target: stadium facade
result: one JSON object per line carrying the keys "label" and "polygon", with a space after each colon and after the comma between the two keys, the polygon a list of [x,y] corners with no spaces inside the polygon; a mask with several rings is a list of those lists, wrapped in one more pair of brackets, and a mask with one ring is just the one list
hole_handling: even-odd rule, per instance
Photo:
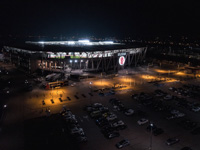
{"label": "stadium facade", "polygon": [[3,47],[3,52],[5,60],[10,62],[18,67],[22,68],[28,72],[31,73],[38,69],[52,71],[60,71],[62,72],[68,70],[74,70],[78,69],[84,71],[100,71],[102,72],[113,71],[117,72],[120,68],[121,69],[128,67],[135,66],[140,62],[144,60],[146,54],[147,48],[141,46],[137,47],[132,44],[116,43],[109,41],[95,42],[91,42],[88,40],[81,40],[77,41],[58,41],[36,42],[28,41],[24,43],[20,44],[15,44]]}

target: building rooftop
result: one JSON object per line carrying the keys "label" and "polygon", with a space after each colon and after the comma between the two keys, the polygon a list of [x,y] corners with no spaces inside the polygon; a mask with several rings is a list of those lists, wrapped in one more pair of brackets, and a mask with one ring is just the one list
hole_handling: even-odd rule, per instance
{"label": "building rooftop", "polygon": [[78,41],[42,41],[38,42],[30,41],[26,41],[25,43],[21,42],[16,43],[12,43],[8,45],[7,46],[25,50],[34,51],[55,52],[79,52],[96,51],[115,50],[123,49],[136,48],[140,47],[144,47],[144,46],[132,43],[115,43],[111,41],[89,42],[91,41],[85,40],[80,40]]}

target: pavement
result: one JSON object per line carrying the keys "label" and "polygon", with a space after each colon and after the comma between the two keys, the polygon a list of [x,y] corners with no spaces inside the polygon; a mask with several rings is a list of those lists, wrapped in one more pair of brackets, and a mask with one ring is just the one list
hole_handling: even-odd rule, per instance
{"label": "pavement", "polygon": [[[150,93],[157,89],[161,89],[169,93],[171,92],[167,89],[171,86],[180,87],[185,83],[190,83],[198,85],[200,80],[196,79],[180,82],[174,82],[179,80],[180,76],[170,75],[165,75],[165,77],[175,79],[175,81],[169,82],[165,82],[163,87],[159,87],[147,82],[154,80],[154,79],[143,77],[153,75],[158,79],[157,72],[154,70],[163,68],[151,68],[148,70],[144,68],[138,68],[137,71],[133,70],[130,75],[120,73],[118,77],[106,78],[97,78],[85,80],[76,83],[75,87],[67,86],[59,89],[49,90],[42,89],[36,84],[32,92],[21,92],[21,90],[13,96],[7,97],[6,101],[8,106],[2,125],[2,129],[0,137],[0,149],[4,150],[21,149],[29,149],[23,145],[25,145],[24,140],[24,121],[35,118],[47,116],[46,109],[50,109],[50,114],[55,114],[59,113],[64,105],[72,111],[76,116],[88,139],[88,143],[80,144],[80,149],[94,150],[100,150],[107,149],[112,150],[117,149],[114,144],[125,138],[130,140],[131,145],[123,148],[125,150],[145,150],[149,149],[150,140],[151,134],[145,130],[147,125],[140,126],[136,123],[141,117],[137,115],[129,116],[125,116],[123,113],[113,110],[113,106],[109,102],[109,98],[118,98],[124,103],[126,107],[136,110],[140,109],[147,113],[147,118],[158,126],[164,129],[164,134],[152,137],[152,149],[157,150],[178,150],[185,146],[189,146],[196,150],[200,149],[199,139],[200,135],[193,136],[189,131],[185,130],[176,123],[183,119],[167,120],[165,118],[165,114],[156,112],[150,107],[141,105],[137,102],[130,98],[131,94],[143,92]],[[95,102],[99,102],[108,107],[110,111],[112,111],[123,121],[127,124],[128,128],[124,130],[120,131],[120,137],[109,140],[105,138],[96,124],[83,109],[84,106]],[[99,96],[97,92],[92,92],[93,96],[88,94],[91,93],[91,89],[111,88],[115,82],[126,86],[125,88],[116,89],[116,95],[105,96],[103,97]],[[168,103],[186,114],[186,118],[199,122],[200,120],[200,113],[194,113],[183,108],[179,108],[173,104],[173,101]],[[176,137],[180,138],[180,142],[172,146],[166,146],[165,141],[171,137]],[[187,99],[190,101],[200,102],[197,99]],[[59,101],[60,96],[63,100],[63,103]],[[66,98],[71,97],[71,102]],[[45,105],[41,104],[44,99]],[[51,99],[55,102],[52,105]],[[80,98],[78,99],[74,96],[76,95]],[[82,94],[86,95],[85,99]],[[91,81],[93,85],[89,85]],[[24,78],[19,79],[23,80]]]}

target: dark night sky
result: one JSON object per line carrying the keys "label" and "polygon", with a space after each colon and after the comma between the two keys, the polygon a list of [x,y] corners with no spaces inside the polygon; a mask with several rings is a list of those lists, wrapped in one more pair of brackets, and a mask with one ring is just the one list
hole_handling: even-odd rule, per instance
{"label": "dark night sky", "polygon": [[108,36],[119,36],[140,35],[185,34],[200,35],[200,6],[197,2],[176,0],[172,1],[156,0],[113,0],[95,0],[91,1],[85,0],[80,1],[74,0],[34,0],[0,0],[0,34],[7,35],[7,34],[30,35],[61,35],[65,36],[72,35],[80,35]]}

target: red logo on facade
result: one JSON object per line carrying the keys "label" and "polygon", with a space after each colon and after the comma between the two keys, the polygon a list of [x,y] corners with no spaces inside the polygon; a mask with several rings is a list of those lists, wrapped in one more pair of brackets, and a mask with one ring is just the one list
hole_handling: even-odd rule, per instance
{"label": "red logo on facade", "polygon": [[119,59],[119,63],[120,65],[124,65],[125,61],[125,57],[123,56],[122,55]]}

